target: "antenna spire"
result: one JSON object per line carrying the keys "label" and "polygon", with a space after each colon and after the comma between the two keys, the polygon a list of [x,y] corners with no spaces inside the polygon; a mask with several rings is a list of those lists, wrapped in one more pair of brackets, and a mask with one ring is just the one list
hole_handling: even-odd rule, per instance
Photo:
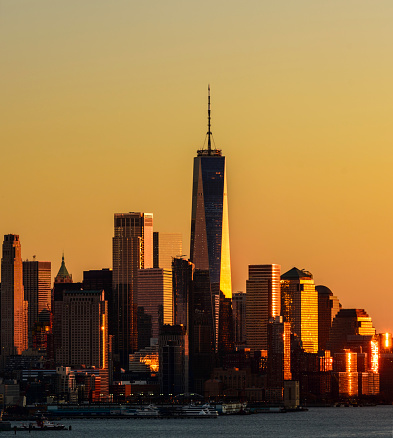
{"label": "antenna spire", "polygon": [[210,83],[208,86],[208,130],[207,134],[208,138],[208,155],[211,155],[211,135],[212,137],[211,128],[211,118],[210,99]]}

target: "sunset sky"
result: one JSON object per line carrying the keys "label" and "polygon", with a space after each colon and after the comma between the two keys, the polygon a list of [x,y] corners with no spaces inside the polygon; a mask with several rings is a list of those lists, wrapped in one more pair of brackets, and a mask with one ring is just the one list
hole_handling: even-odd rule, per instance
{"label": "sunset sky", "polygon": [[1,147],[0,196],[0,234],[20,234],[23,259],[51,260],[53,278],[59,269],[64,249],[67,267],[76,281],[82,280],[82,270],[112,267],[113,213],[135,211],[153,212],[155,231],[183,233],[184,253],[189,253],[193,158],[204,143],[207,126],[207,85],[212,85],[212,128],[215,144],[227,158],[228,195],[233,291],[244,290],[248,264],[279,263],[283,273],[295,266],[313,272],[315,283],[327,285],[347,308],[365,308],[378,331],[393,331],[393,288],[391,279],[393,258],[393,122],[393,1],[217,0],[179,1],[83,0],[0,0],[0,143]]}

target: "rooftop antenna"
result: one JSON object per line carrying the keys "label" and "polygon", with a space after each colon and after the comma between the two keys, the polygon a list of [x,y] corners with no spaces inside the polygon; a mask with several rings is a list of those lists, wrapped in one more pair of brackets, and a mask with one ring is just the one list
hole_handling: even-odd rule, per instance
{"label": "rooftop antenna", "polygon": [[211,128],[211,118],[210,99],[210,83],[208,86],[208,130],[207,134],[208,138],[208,155],[211,155],[211,135],[212,137]]}

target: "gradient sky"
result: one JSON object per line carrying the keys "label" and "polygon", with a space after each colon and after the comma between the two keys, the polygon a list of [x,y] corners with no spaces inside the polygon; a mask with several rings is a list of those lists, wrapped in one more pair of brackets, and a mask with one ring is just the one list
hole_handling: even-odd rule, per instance
{"label": "gradient sky", "polygon": [[56,276],[64,249],[68,269],[76,281],[81,280],[83,270],[111,267],[111,245],[114,212],[142,211],[154,213],[155,231],[183,233],[185,254],[189,252],[193,157],[205,140],[207,84],[212,84],[212,129],[216,145],[227,158],[229,215],[233,284],[233,290],[244,290],[248,264],[279,263],[284,273],[294,266],[312,271],[315,283],[327,285],[346,307],[365,308],[378,331],[393,331],[393,286],[389,279],[392,271],[393,107],[393,1],[326,1],[150,0],[146,2],[127,0],[0,0],[0,143],[1,147],[0,196],[0,234],[20,234],[23,257],[52,261],[52,276]]}

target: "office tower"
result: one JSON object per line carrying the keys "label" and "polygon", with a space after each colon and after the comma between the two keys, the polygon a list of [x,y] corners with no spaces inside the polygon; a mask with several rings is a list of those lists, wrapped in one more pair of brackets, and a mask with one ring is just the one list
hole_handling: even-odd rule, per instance
{"label": "office tower", "polygon": [[220,293],[219,322],[219,330],[218,349],[220,362],[222,363],[226,355],[234,351],[234,338],[232,304],[231,298],[226,298],[222,292]]}
{"label": "office tower", "polygon": [[180,325],[163,325],[160,332],[158,345],[159,345],[160,392],[165,395],[170,395],[184,394],[189,392],[189,386],[188,382],[189,374],[189,363],[188,336],[185,327]]}
{"label": "office tower", "polygon": [[277,316],[274,318],[270,318],[267,329],[268,333],[268,366],[267,383],[270,388],[284,388],[284,380],[291,380],[292,376],[291,377],[290,336],[290,324],[284,321],[282,316]]}
{"label": "office tower", "polygon": [[[143,310],[143,314],[151,316],[151,331],[150,338],[158,339],[159,331],[163,324],[173,324],[173,305],[172,282],[172,272],[157,268],[139,269],[137,275],[137,295],[138,309]],[[149,345],[138,345],[138,349],[147,347]]]}
{"label": "office tower", "polygon": [[62,344],[62,335],[61,326],[63,306],[62,305],[64,291],[68,290],[79,291],[83,289],[83,283],[73,283],[72,276],[67,270],[63,254],[60,268],[54,280],[52,300],[52,318],[53,322],[52,327],[52,334],[48,343],[48,358],[54,360],[56,363],[56,351],[58,351]]}
{"label": "office tower", "polygon": [[49,331],[50,325],[51,301],[51,262],[39,261],[34,260],[30,261],[23,261],[23,275],[24,295],[25,299],[28,303],[28,341],[29,347],[33,347],[33,332],[43,331],[45,334],[45,325]]}
{"label": "office tower", "polygon": [[281,276],[281,313],[284,317],[284,321],[290,322],[291,326],[291,332],[297,336],[300,340],[304,351],[308,353],[318,353],[318,293],[316,292],[312,274],[308,271],[296,269],[295,267],[290,270]]}
{"label": "office tower", "polygon": [[246,308],[246,328],[247,346],[252,351],[263,350],[267,350],[268,344],[267,330],[269,319],[280,315],[280,265],[274,264],[268,265],[249,265],[249,277],[246,283],[246,293],[247,297]]}
{"label": "office tower", "polygon": [[23,270],[21,254],[21,246],[18,235],[10,234],[4,236],[2,249],[1,272],[1,353],[4,359],[8,355],[20,354],[28,348],[27,328],[28,304],[24,298],[23,275]]}
{"label": "office tower", "polygon": [[234,342],[236,347],[245,346],[246,342],[246,300],[247,294],[240,291],[233,293],[232,298],[232,310],[233,314],[234,334]]}
{"label": "office tower", "polygon": [[225,159],[220,149],[212,149],[211,141],[212,137],[210,119],[210,90],[209,88],[208,105],[208,130],[207,134],[208,148],[197,151],[197,155],[194,159],[192,205],[191,230],[190,261],[195,264],[195,269],[207,271],[209,275],[210,290],[205,292],[209,294],[212,309],[214,346],[216,351],[218,347],[218,334],[220,291],[227,297],[231,299],[231,273],[229,239],[227,189]]}
{"label": "office tower", "polygon": [[333,367],[333,377],[332,381],[333,385],[333,391],[335,395],[349,397],[358,396],[358,383],[357,360],[357,354],[346,349],[341,352],[334,354]]}
{"label": "office tower", "polygon": [[153,215],[149,213],[120,213],[114,215],[113,260],[113,307],[115,324],[113,333],[114,339],[113,352],[118,358],[120,364],[124,369],[129,365],[129,354],[138,349],[137,322],[136,282],[138,269],[153,268]]}
{"label": "office tower", "polygon": [[338,298],[334,296],[331,290],[325,286],[319,285],[314,288],[318,293],[318,346],[319,350],[325,350],[327,342],[328,342],[330,329],[334,318],[340,309],[340,304]]}
{"label": "office tower", "polygon": [[108,316],[107,303],[105,300],[104,291],[92,291],[84,290],[82,291],[64,291],[62,301],[58,302],[62,307],[62,319],[56,323],[61,323],[61,331],[62,335],[61,342],[56,352],[56,360],[64,366],[79,367],[85,366],[87,367],[108,368]]}
{"label": "office tower", "polygon": [[202,394],[204,389],[204,382],[209,379],[214,366],[215,347],[214,336],[214,326],[213,309],[210,292],[210,279],[208,270],[196,270],[194,272],[194,278],[193,285],[190,296],[189,328],[190,362],[190,390],[197,393]]}
{"label": "office tower", "polygon": [[373,326],[371,318],[364,309],[341,309],[334,318],[330,332],[329,340],[327,344],[327,349],[331,350],[334,353],[339,352],[344,349],[350,348],[354,351],[360,347],[362,347],[363,352],[367,352],[370,357],[370,341],[373,339],[376,332]]}
{"label": "office tower", "polygon": [[106,269],[96,270],[83,271],[83,290],[104,290],[105,296],[105,300],[108,301],[108,307],[112,297],[112,293],[113,271],[107,268]]}
{"label": "office tower", "polygon": [[153,268],[161,268],[167,270],[172,270],[172,259],[175,257],[182,257],[182,233],[171,233],[153,232]]}
{"label": "office tower", "polygon": [[174,325],[183,325],[189,331],[189,319],[190,303],[191,289],[193,286],[194,265],[188,260],[181,258],[173,258],[172,265],[172,274],[173,296],[174,305],[173,312]]}

